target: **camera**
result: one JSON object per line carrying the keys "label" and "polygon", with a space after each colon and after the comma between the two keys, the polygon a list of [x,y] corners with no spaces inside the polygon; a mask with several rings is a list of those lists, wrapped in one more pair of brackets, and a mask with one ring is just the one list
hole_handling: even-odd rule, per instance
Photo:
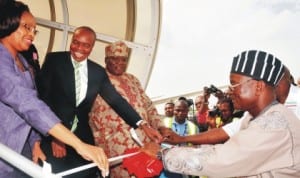
{"label": "camera", "polygon": [[221,92],[219,93],[224,93],[222,91],[213,85],[210,85],[210,87],[205,87],[204,90],[209,94],[216,93]]}
{"label": "camera", "polygon": [[192,106],[194,104],[193,99],[187,99],[188,106]]}
{"label": "camera", "polygon": [[207,112],[209,113],[207,114],[211,117],[214,117],[221,116],[221,111],[216,107],[215,107]]}
{"label": "camera", "polygon": [[220,99],[221,98],[227,97],[226,96],[226,94],[221,90],[213,85],[210,85],[210,87],[204,87],[204,92],[207,94],[212,94],[216,97]]}

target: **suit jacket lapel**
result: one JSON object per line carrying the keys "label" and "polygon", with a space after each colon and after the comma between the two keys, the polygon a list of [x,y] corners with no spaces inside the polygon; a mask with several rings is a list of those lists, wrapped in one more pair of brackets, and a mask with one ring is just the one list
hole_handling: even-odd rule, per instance
{"label": "suit jacket lapel", "polygon": [[65,92],[67,96],[74,105],[76,105],[75,82],[74,70],[73,65],[71,61],[71,58],[70,53],[66,53],[66,54],[67,55],[62,58],[66,60],[60,64],[65,66],[63,66],[64,71],[63,72],[63,76],[61,77],[65,78],[65,82],[62,84],[64,87]]}

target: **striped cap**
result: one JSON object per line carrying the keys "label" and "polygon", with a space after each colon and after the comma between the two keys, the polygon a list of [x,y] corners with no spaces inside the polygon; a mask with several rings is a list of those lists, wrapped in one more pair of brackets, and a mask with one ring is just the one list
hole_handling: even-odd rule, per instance
{"label": "striped cap", "polygon": [[284,73],[284,67],[280,60],[273,55],[262,51],[252,50],[248,50],[250,51],[245,51],[234,57],[231,69],[231,73],[235,73],[248,76],[251,77],[256,80],[262,80],[267,83],[273,86],[276,86],[282,77]]}

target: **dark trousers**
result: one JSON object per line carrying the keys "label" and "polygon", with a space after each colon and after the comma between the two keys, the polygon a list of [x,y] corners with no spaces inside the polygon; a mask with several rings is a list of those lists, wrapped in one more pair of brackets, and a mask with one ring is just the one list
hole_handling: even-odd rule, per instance
{"label": "dark trousers", "polygon": [[[87,164],[92,163],[88,161],[87,161],[80,156],[73,148],[66,146],[67,148],[67,156],[63,158],[59,158],[53,157],[51,146],[50,142],[43,142],[41,145],[42,149],[46,155],[47,157],[46,161],[51,164],[53,173],[57,173],[65,171],[74,168]],[[92,168],[82,171],[66,176],[63,177],[65,178],[98,178],[99,173],[98,172],[98,168],[94,167],[96,168]]]}

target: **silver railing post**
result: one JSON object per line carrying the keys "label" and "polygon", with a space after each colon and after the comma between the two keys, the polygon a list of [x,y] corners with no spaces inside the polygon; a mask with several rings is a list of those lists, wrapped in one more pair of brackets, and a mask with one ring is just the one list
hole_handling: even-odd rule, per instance
{"label": "silver railing post", "polygon": [[4,160],[25,173],[33,177],[34,178],[62,178],[54,174],[47,172],[43,171],[42,167],[41,167],[25,157],[19,154],[13,150],[6,146],[1,143],[0,144],[0,158]]}

